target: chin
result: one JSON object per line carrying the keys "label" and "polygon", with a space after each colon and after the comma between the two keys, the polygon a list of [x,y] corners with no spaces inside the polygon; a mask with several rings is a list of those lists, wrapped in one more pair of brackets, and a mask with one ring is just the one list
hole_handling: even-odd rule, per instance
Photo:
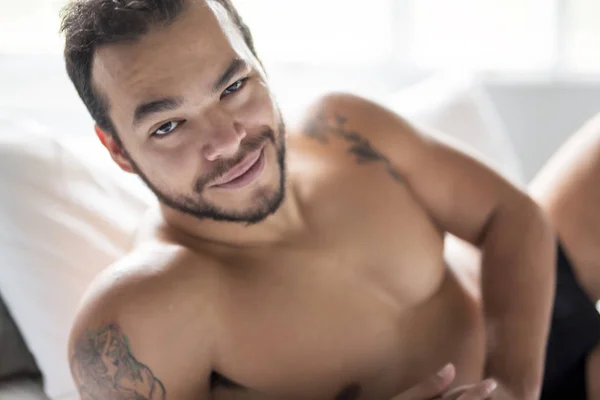
{"label": "chin", "polygon": [[208,218],[217,221],[256,224],[262,222],[270,216],[276,213],[281,206],[285,197],[285,190],[282,186],[281,188],[258,188],[253,191],[252,196],[236,206],[230,208],[225,205],[224,202],[220,202],[218,207],[216,204],[206,204],[203,210],[199,213],[195,213],[196,217]]}
{"label": "chin", "polygon": [[226,201],[212,203],[210,217],[211,218],[218,221],[241,222],[249,224],[255,224],[263,221],[278,211],[282,204],[285,198],[285,180],[278,177],[277,180],[268,184],[258,185],[248,191],[246,195],[239,193],[237,194],[232,192],[231,195],[235,197],[235,205],[228,207]]}
{"label": "chin", "polygon": [[229,190],[221,193],[213,192],[209,189],[204,193],[191,195],[169,195],[167,191],[159,190],[140,170],[138,174],[155,194],[161,203],[177,211],[194,217],[201,220],[207,220],[252,224],[260,223],[278,211],[284,201],[286,193],[285,145],[283,141],[279,146],[269,146],[267,153],[267,164],[261,176],[247,187]]}
{"label": "chin", "polygon": [[255,224],[263,221],[278,211],[284,201],[286,193],[286,181],[285,177],[284,152],[279,151],[276,157],[272,157],[276,161],[270,163],[270,167],[265,170],[263,176],[250,187],[242,190],[238,193],[232,192],[230,200],[234,200],[237,203],[230,212],[226,212],[226,201],[217,202],[212,204],[221,204],[221,211],[218,215],[225,220],[236,222],[244,222],[248,224]]}

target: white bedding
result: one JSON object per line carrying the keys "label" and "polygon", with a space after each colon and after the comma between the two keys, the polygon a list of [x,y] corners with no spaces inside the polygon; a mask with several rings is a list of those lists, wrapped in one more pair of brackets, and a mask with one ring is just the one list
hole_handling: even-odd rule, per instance
{"label": "white bedding", "polygon": [[91,280],[104,268],[128,251],[136,225],[148,206],[147,192],[137,190],[129,177],[111,170],[112,165],[106,158],[101,169],[92,160],[102,160],[101,147],[94,147],[99,155],[83,154],[81,148],[71,150],[63,142],[71,142],[30,123],[0,118],[0,256],[0,292],[44,376],[45,390],[51,398],[60,399],[75,392],[67,361],[67,340],[78,303]]}
{"label": "white bedding", "polygon": [[48,400],[48,397],[44,393],[41,383],[37,381],[29,379],[20,379],[7,382],[0,383],[0,400]]}

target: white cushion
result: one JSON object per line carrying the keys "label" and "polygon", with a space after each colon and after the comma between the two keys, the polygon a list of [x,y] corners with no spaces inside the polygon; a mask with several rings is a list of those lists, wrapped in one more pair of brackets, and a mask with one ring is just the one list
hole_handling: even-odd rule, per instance
{"label": "white cushion", "polygon": [[448,140],[457,144],[464,150],[476,156],[519,187],[524,185],[524,176],[514,147],[486,91],[474,76],[451,72],[437,75],[414,86],[384,99],[384,103],[391,109],[442,140]]}
{"label": "white cushion", "polygon": [[[149,201],[148,193],[135,184],[124,174],[112,169],[108,156],[102,153],[100,144],[93,147],[94,151],[69,150],[55,136],[32,124],[13,121],[0,117],[0,258],[0,292],[18,325],[44,376],[46,393],[54,399],[73,394],[74,388],[66,359],[68,335],[78,303],[86,288],[96,274],[126,252],[130,246],[132,234]],[[102,160],[100,169],[88,160]]]}

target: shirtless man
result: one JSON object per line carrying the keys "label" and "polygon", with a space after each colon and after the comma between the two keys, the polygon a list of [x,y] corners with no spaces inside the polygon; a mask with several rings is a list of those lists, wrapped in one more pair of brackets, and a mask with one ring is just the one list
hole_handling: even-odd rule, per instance
{"label": "shirtless man", "polygon": [[[334,94],[317,99],[297,125],[286,128],[252,44],[250,33],[228,0],[82,0],[67,7],[63,27],[67,40],[65,54],[69,74],[95,121],[99,138],[122,170],[138,174],[160,199],[132,252],[96,278],[83,301],[71,335],[70,358],[74,377],[83,399],[393,399],[424,400],[452,387],[475,384],[462,398],[487,398],[490,376],[498,383],[492,399],[536,399],[540,392],[554,287],[556,243],[552,230],[535,202],[478,162],[449,147],[430,140],[398,116],[373,103],[350,95]],[[471,291],[460,271],[449,268],[442,257],[446,231],[482,248],[481,291]],[[440,382],[427,381],[427,377],[449,361],[454,365]]]}

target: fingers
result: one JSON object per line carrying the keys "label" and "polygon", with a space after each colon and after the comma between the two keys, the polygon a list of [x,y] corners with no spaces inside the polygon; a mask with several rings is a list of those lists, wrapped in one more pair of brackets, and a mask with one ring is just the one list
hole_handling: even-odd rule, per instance
{"label": "fingers", "polygon": [[393,398],[392,400],[428,400],[442,395],[448,388],[454,379],[456,374],[455,368],[451,363],[439,371],[437,374],[433,375],[421,383],[405,392]]}
{"label": "fingers", "polygon": [[488,399],[491,395],[497,388],[497,384],[493,379],[485,380],[478,384],[473,386],[460,395],[457,400],[481,400]]}

